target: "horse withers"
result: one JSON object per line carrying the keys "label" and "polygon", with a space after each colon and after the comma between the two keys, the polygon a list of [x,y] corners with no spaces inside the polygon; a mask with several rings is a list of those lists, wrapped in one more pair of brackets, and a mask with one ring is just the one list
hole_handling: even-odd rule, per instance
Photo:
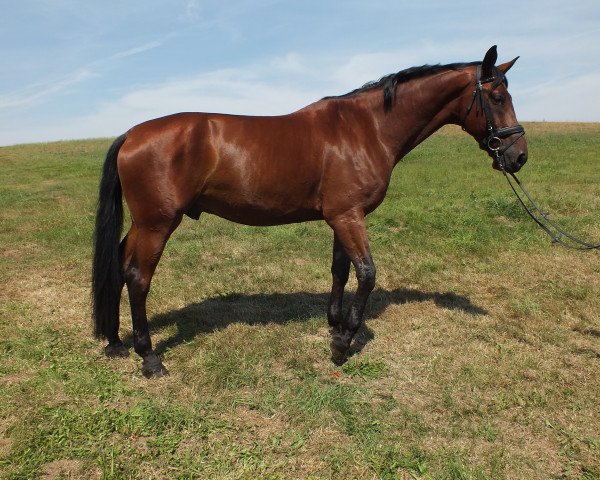
{"label": "horse withers", "polygon": [[[144,122],[117,138],[109,150],[103,167],[96,220],[92,283],[94,335],[109,340],[104,352],[109,356],[129,355],[119,336],[119,304],[123,285],[127,285],[132,315],[134,351],[143,358],[142,373],[149,378],[168,373],[153,349],[147,319],[146,302],[151,280],[166,243],[185,215],[198,220],[203,211],[246,225],[267,226],[324,219],[333,231],[332,286],[327,315],[331,333],[332,361],[339,365],[346,360],[350,344],[362,321],[366,301],[374,287],[376,270],[369,248],[365,219],[384,199],[394,167],[402,157],[445,124],[459,124],[491,156],[493,168],[516,173],[528,159],[523,127],[517,123],[505,75],[517,59],[497,66],[496,46],[489,49],[482,62],[414,67],[387,76],[344,95],[325,98],[288,115],[266,117],[200,113],[181,113]],[[347,314],[342,313],[342,299],[352,263],[359,284]],[[121,241],[123,218],[123,195],[131,213],[131,227]]]}

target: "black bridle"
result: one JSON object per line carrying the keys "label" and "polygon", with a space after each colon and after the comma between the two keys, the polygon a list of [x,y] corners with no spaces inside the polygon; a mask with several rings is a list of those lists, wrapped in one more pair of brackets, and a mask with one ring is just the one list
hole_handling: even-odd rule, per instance
{"label": "black bridle", "polygon": [[[497,165],[503,174],[515,195],[527,213],[552,239],[554,243],[558,243],[568,248],[579,250],[590,250],[595,249],[600,250],[600,244],[593,245],[575,237],[550,220],[547,213],[540,209],[526,189],[513,172],[507,172],[504,157],[505,152],[521,138],[525,135],[525,128],[519,124],[509,127],[497,128],[488,103],[483,92],[483,84],[492,83],[492,91],[505,80],[504,74],[496,70],[497,76],[481,78],[481,65],[477,65],[475,89],[465,115],[461,122],[463,130],[465,130],[465,122],[475,104],[478,116],[483,111],[486,123],[486,136],[480,142],[481,148],[493,154]],[[502,145],[504,139],[517,134],[520,134],[506,146]],[[512,178],[529,203],[530,208],[517,190],[510,177]]]}
{"label": "black bridle", "polygon": [[[490,151],[494,156],[498,167],[503,171],[505,170],[504,153],[522,137],[526,134],[523,126],[518,124],[510,127],[497,128],[489,104],[486,100],[483,91],[483,84],[492,83],[491,91],[498,87],[501,83],[506,81],[503,73],[496,69],[497,76],[482,78],[482,67],[478,64],[476,72],[476,82],[472,97],[466,112],[461,123],[464,131],[464,124],[474,105],[476,105],[476,111],[477,115],[483,112],[486,123],[486,136],[479,142],[482,149]],[[509,145],[505,146],[502,145],[503,140],[515,134],[519,134]]]}

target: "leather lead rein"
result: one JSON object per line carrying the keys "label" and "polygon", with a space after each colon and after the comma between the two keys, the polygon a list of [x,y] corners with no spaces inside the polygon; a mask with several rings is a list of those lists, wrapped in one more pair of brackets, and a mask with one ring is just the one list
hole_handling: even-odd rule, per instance
{"label": "leather lead rein", "polygon": [[[600,244],[593,245],[577,238],[563,229],[548,218],[548,213],[542,211],[519,180],[514,173],[507,173],[502,165],[502,171],[508,183],[519,201],[527,213],[552,239],[554,243],[560,244],[568,248],[578,250],[600,250]],[[513,178],[517,185],[531,205],[534,210],[540,214],[542,218],[538,218],[530,209],[520,195],[510,179],[509,175]],[[568,241],[562,240],[567,237]]]}

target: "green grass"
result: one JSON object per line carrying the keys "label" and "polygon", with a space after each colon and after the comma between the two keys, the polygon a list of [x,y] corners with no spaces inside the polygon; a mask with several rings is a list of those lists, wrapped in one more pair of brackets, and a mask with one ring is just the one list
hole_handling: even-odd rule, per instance
{"label": "green grass", "polygon": [[[523,214],[503,179],[472,140],[456,129],[444,129],[411,153],[396,168],[385,202],[368,219],[371,247],[378,270],[377,286],[368,303],[366,327],[358,334],[357,353],[339,369],[330,362],[325,313],[329,289],[332,233],[322,222],[267,228],[242,227],[205,214],[198,223],[186,218],[168,244],[157,271],[148,303],[153,339],[172,375],[160,381],[147,381],[140,374],[140,358],[108,361],[90,334],[89,292],[91,237],[99,173],[110,139],[1,147],[0,210],[0,479],[54,478],[173,478],[272,479],[305,478],[463,479],[558,478],[585,480],[600,479],[600,343],[600,258],[596,252],[582,254],[557,247]],[[600,124],[528,124],[530,160],[520,177],[555,220],[584,238],[600,240]],[[122,330],[128,346],[132,343],[127,298],[123,298]]]}

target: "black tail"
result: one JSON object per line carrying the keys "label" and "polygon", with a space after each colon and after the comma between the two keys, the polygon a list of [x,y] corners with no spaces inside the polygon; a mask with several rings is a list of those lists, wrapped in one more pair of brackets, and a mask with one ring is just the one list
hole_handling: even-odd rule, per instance
{"label": "black tail", "polygon": [[112,337],[118,328],[119,305],[122,286],[121,281],[119,250],[119,245],[123,222],[122,191],[117,169],[117,158],[119,150],[126,139],[126,135],[122,135],[115,140],[108,151],[104,165],[100,185],[94,237],[94,253],[92,271],[92,290],[94,329],[95,338]]}

